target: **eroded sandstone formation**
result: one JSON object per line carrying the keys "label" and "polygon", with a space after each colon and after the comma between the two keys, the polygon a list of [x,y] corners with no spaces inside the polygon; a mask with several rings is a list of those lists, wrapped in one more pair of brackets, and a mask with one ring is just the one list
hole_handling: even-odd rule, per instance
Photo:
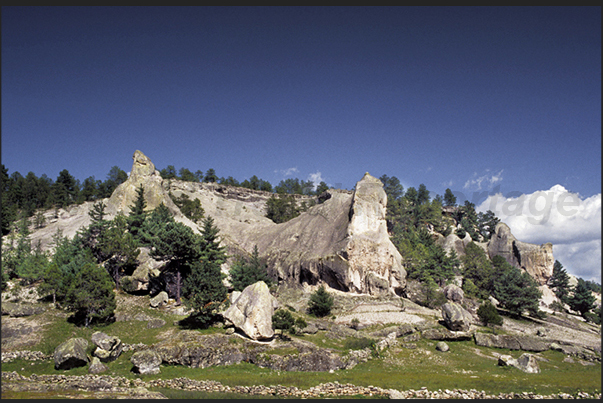
{"label": "eroded sandstone formation", "polygon": [[552,275],[555,260],[554,260],[551,243],[547,243],[539,245],[518,241],[513,235],[507,225],[501,222],[497,224],[495,231],[488,244],[488,252],[490,259],[498,255],[504,257],[506,261],[512,265],[525,271],[537,281],[540,285],[544,285]]}

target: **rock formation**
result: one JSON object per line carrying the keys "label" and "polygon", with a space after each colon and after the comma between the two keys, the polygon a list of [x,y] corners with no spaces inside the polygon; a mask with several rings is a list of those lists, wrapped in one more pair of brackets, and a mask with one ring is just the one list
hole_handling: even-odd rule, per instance
{"label": "rock formation", "polygon": [[340,190],[330,189],[323,196],[324,202],[317,204],[301,215],[285,223],[264,227],[262,232],[248,233],[244,249],[251,250],[253,244],[257,245],[261,257],[265,258],[271,273],[280,280],[294,286],[304,283],[313,285],[322,282],[338,290],[372,294],[389,293],[401,293],[406,283],[406,272],[402,265],[402,257],[389,239],[385,217],[387,198],[381,181],[367,174],[356,185],[355,193]]}
{"label": "rock formation", "polygon": [[162,361],[161,355],[155,351],[151,349],[147,349],[136,352],[131,356],[130,360],[134,367],[134,370],[140,374],[156,374],[160,373],[160,365]]}
{"label": "rock formation", "polygon": [[103,332],[97,331],[92,334],[91,337],[92,342],[96,345],[96,349],[94,350],[93,355],[98,358],[105,363],[116,360],[119,357],[123,350],[123,345],[121,341],[118,337],[114,336],[109,336]]}
{"label": "rock formation", "polygon": [[55,369],[71,369],[73,368],[87,365],[89,361],[86,351],[88,344],[88,340],[81,338],[72,338],[56,347],[53,356],[55,365]]}
{"label": "rock formation", "polygon": [[512,234],[509,227],[505,224],[501,222],[496,225],[495,231],[488,244],[488,253],[490,258],[499,255],[512,265],[527,272],[531,276],[541,285],[546,284],[547,280],[552,276],[554,261],[551,243],[546,243],[541,245],[537,245],[518,241]]}
{"label": "rock formation", "polygon": [[224,318],[233,323],[235,327],[242,331],[253,340],[260,340],[269,339],[274,336],[274,331],[272,327],[272,317],[277,304],[276,300],[270,293],[267,285],[262,280],[246,287],[237,299],[233,303],[223,314]]}
{"label": "rock formation", "polygon": [[133,165],[128,179],[117,187],[107,201],[106,206],[106,211],[109,216],[114,216],[117,212],[121,212],[127,215],[138,197],[137,191],[141,184],[145,192],[143,193],[146,203],[146,211],[151,211],[162,203],[174,214],[176,220],[182,222],[192,228],[196,233],[200,232],[196,224],[183,215],[169,196],[169,190],[164,185],[164,181],[159,172],[149,158],[140,151],[136,150],[133,156]]}
{"label": "rock formation", "polygon": [[471,314],[467,311],[459,304],[455,302],[447,302],[441,306],[442,316],[446,326],[449,329],[453,331],[460,331],[464,332],[469,330],[471,326],[473,320]]}

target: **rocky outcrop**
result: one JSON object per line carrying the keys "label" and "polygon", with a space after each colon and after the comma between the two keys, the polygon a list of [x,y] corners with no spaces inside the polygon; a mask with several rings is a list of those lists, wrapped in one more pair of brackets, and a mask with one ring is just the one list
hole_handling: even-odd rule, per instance
{"label": "rocky outcrop", "polygon": [[137,267],[131,275],[122,277],[120,281],[120,285],[124,291],[132,293],[132,292],[147,291],[149,290],[149,285],[151,277],[156,277],[160,275],[161,271],[165,266],[165,263],[154,259],[150,254],[150,249],[147,247],[142,247],[137,257]]}
{"label": "rocky outcrop", "polygon": [[469,330],[471,326],[473,320],[471,314],[463,308],[460,304],[453,302],[448,302],[443,304],[441,308],[443,320],[447,328],[453,331],[460,331],[464,332]]}
{"label": "rocky outcrop", "polygon": [[97,346],[93,353],[94,356],[98,358],[104,363],[116,360],[119,357],[123,350],[123,345],[121,341],[118,337],[114,336],[109,336],[103,332],[97,331],[91,335],[92,342]]}
{"label": "rocky outcrop", "polygon": [[442,291],[447,299],[447,300],[461,304],[463,304],[462,303],[464,299],[464,292],[461,287],[458,286],[454,284],[449,284],[444,287]]}
{"label": "rocky outcrop", "polygon": [[160,373],[160,365],[162,361],[160,354],[155,351],[150,349],[146,349],[134,353],[130,360],[134,367],[134,371],[140,374],[156,374]]}
{"label": "rocky outcrop", "polygon": [[140,151],[136,150],[133,156],[133,165],[128,179],[116,188],[106,203],[106,211],[109,216],[114,216],[116,213],[121,212],[127,215],[138,197],[137,191],[141,185],[145,191],[143,193],[146,204],[145,211],[151,211],[163,203],[172,213],[177,221],[182,222],[198,233],[199,230],[196,224],[184,216],[169,196],[169,191],[164,181],[159,172],[149,158]]}
{"label": "rocky outcrop", "polygon": [[519,350],[539,352],[549,350],[551,343],[537,338],[525,335],[499,335],[484,333],[476,333],[474,335],[475,344],[479,346],[488,347],[500,348],[512,350]]}
{"label": "rocky outcrop", "polygon": [[532,277],[541,285],[546,284],[547,280],[552,276],[554,261],[551,242],[539,245],[518,241],[512,234],[509,227],[500,221],[495,228],[495,232],[488,243],[488,251],[489,257],[500,256],[504,257],[507,262],[516,267],[527,272]]}
{"label": "rocky outcrop", "polygon": [[524,353],[518,359],[514,359],[511,355],[500,355],[498,361],[498,366],[512,366],[521,370],[527,373],[539,373],[540,371],[537,359],[532,354]]}
{"label": "rocky outcrop", "polygon": [[88,345],[88,341],[82,338],[72,338],[56,347],[53,357],[55,365],[55,369],[71,369],[73,368],[87,365],[89,361],[86,351]]}
{"label": "rocky outcrop", "polygon": [[44,312],[45,310],[44,306],[38,304],[3,302],[1,305],[1,309],[2,315],[8,315],[12,317],[22,317],[34,315],[39,314]]}
{"label": "rocky outcrop", "polygon": [[405,287],[406,273],[402,264],[402,257],[389,239],[385,217],[387,198],[381,181],[367,174],[356,184],[355,193],[332,189],[327,191],[322,197],[323,201],[299,216],[287,222],[266,228],[260,234],[248,234],[248,242],[258,245],[259,254],[266,259],[270,272],[280,281],[292,285],[325,283],[332,288],[344,291],[373,294],[394,293],[400,294]]}
{"label": "rocky outcrop", "polygon": [[98,374],[106,371],[109,368],[104,364],[102,363],[98,357],[93,357],[89,367],[88,372],[92,374]]}
{"label": "rocky outcrop", "polygon": [[269,339],[274,336],[274,331],[272,327],[272,317],[278,301],[270,294],[268,287],[265,282],[260,281],[246,287],[241,294],[227,310],[223,314],[224,318],[233,323],[235,327],[242,331],[253,340],[260,340]]}
{"label": "rocky outcrop", "polygon": [[166,305],[168,301],[168,296],[167,292],[163,291],[161,291],[155,296],[150,300],[150,306],[154,308],[160,307]]}

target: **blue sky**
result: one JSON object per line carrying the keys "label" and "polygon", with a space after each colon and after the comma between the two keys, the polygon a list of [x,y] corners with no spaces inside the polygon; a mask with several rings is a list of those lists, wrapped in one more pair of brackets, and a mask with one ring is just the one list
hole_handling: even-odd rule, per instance
{"label": "blue sky", "polygon": [[[10,172],[45,174],[54,180],[64,168],[81,181],[90,176],[104,181],[112,165],[130,171],[134,150],[142,150],[160,170],[169,165],[194,171],[214,168],[218,176],[231,176],[240,181],[255,175],[275,185],[287,177],[322,180],[335,187],[351,189],[364,174],[396,176],[406,188],[424,183],[434,196],[448,188],[486,210],[486,197],[498,194],[507,204],[521,195],[573,195],[578,206],[566,214],[550,214],[546,224],[525,224],[532,214],[546,211],[546,206],[512,215],[498,214],[515,223],[512,232],[522,241],[540,243],[554,237],[555,254],[570,273],[600,282],[601,108],[601,7],[241,7],[2,7],[2,162]],[[540,199],[558,211],[557,198]],[[572,236],[561,235],[574,224]]]}

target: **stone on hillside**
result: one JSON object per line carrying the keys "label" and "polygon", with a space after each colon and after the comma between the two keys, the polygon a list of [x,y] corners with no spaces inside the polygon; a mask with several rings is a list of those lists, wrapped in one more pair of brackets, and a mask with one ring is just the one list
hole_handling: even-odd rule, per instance
{"label": "stone on hillside", "polygon": [[150,254],[149,248],[143,247],[145,248],[140,248],[140,252],[137,258],[137,267],[131,275],[122,277],[120,281],[120,285],[123,290],[130,293],[142,291],[148,291],[151,277],[155,277],[160,275],[161,269],[165,264],[152,258]]}
{"label": "stone on hillside", "polygon": [[70,369],[87,365],[89,361],[86,351],[88,345],[88,341],[82,338],[72,338],[56,347],[53,357],[55,365],[55,369]]}
{"label": "stone on hillside", "polygon": [[443,288],[443,292],[445,296],[448,300],[453,302],[462,303],[464,298],[464,293],[461,287],[458,286],[454,284],[449,284]]}
{"label": "stone on hillside", "polygon": [[150,349],[146,349],[134,353],[130,360],[134,366],[134,370],[140,374],[156,374],[160,373],[160,364],[162,363],[162,359],[160,354]]}
{"label": "stone on hillside", "polygon": [[512,366],[516,367],[517,365],[517,360],[512,357],[513,356],[507,355],[500,355],[498,358],[498,365],[501,366]]}
{"label": "stone on hillside", "polygon": [[523,371],[527,373],[539,373],[540,369],[536,358],[533,354],[523,353],[517,360],[517,367]]}
{"label": "stone on hillside", "polygon": [[532,244],[518,241],[512,234],[509,227],[500,221],[495,228],[495,232],[488,243],[488,253],[490,258],[499,255],[512,265],[527,272],[532,277],[541,285],[544,285],[552,275],[555,260],[553,256],[552,243],[547,243],[540,245]]}
{"label": "stone on hillside", "polygon": [[465,247],[471,240],[470,236],[466,236],[462,239],[457,235],[453,232],[445,237],[437,237],[436,243],[440,246],[449,254],[453,251],[456,253],[459,258],[465,255]]}
{"label": "stone on hillside", "polygon": [[235,327],[241,330],[249,337],[254,340],[271,339],[274,335],[274,331],[272,327],[272,318],[276,304],[276,300],[270,293],[267,284],[261,280],[251,285],[247,286],[236,300],[223,314],[224,318],[233,323]]}
{"label": "stone on hillside", "polygon": [[445,324],[450,330],[455,331],[467,331],[470,329],[472,322],[472,317],[470,313],[464,309],[461,305],[454,302],[446,302],[441,308],[443,319]]}
{"label": "stone on hillside", "polygon": [[93,357],[89,367],[88,372],[92,374],[98,374],[106,371],[109,368],[104,364],[102,363],[98,357]]}
{"label": "stone on hillside", "polygon": [[445,342],[441,341],[436,344],[436,350],[438,351],[445,352],[449,351],[449,347]]}
{"label": "stone on hillside", "polygon": [[20,303],[6,302],[2,302],[1,307],[2,315],[8,315],[11,317],[23,317],[43,313],[45,310],[44,306],[38,304]]}
{"label": "stone on hillside", "polygon": [[168,301],[168,296],[167,292],[163,291],[160,291],[155,297],[151,298],[150,302],[150,306],[154,308],[166,305]]}
{"label": "stone on hillside", "polygon": [[463,331],[451,331],[445,328],[429,328],[421,331],[421,336],[426,339],[442,341],[444,340],[449,341],[456,341],[471,340],[473,336],[472,337],[472,333]]}
{"label": "stone on hillside", "polygon": [[109,336],[102,332],[98,331],[93,333],[91,337],[92,342],[97,346],[93,353],[94,356],[99,358],[103,362],[108,362],[116,360],[119,357],[123,350],[123,345],[121,341],[118,337],[114,336]]}
{"label": "stone on hillside", "polygon": [[538,338],[525,335],[498,335],[486,333],[475,333],[474,338],[476,345],[486,347],[505,348],[503,349],[515,350],[534,351],[536,352],[549,350],[551,343],[550,343]]}

